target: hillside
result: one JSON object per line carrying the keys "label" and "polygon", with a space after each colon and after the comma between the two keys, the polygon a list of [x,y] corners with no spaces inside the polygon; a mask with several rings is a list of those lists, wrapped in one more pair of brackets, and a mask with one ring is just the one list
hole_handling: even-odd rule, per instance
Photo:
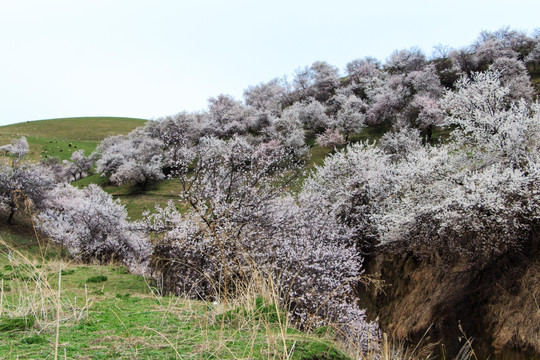
{"label": "hillside", "polygon": [[147,120],[134,118],[112,117],[78,117],[74,118],[67,118],[40,120],[14,124],[0,127],[0,135],[12,137],[21,136],[40,137],[65,140],[96,141],[100,140],[109,135],[122,134],[126,134],[135,128],[144,124]]}
{"label": "hillside", "polygon": [[142,119],[115,117],[79,117],[77,118],[66,118],[31,121],[0,127],[0,144],[5,144],[14,138],[25,136],[30,146],[30,157],[37,162],[41,157],[50,156],[56,156],[62,160],[70,158],[72,152],[83,148],[88,156],[102,139],[110,135],[125,134],[144,124],[147,120]]}

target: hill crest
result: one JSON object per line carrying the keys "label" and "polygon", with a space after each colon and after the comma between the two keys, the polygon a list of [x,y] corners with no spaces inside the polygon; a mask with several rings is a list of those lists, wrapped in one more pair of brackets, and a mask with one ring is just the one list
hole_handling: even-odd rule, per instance
{"label": "hill crest", "polygon": [[13,138],[23,136],[41,137],[59,139],[75,139],[83,141],[98,141],[110,135],[125,134],[142,125],[148,120],[144,119],[121,117],[74,117],[70,118],[49,119],[29,121],[0,127],[0,136]]}

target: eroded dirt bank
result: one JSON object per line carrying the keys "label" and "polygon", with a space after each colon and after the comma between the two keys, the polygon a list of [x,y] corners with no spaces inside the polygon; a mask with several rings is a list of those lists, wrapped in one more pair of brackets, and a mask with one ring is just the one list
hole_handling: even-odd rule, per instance
{"label": "eroded dirt bank", "polygon": [[383,329],[394,340],[406,342],[415,346],[419,343],[426,351],[448,357],[456,355],[468,337],[472,343],[476,356],[480,359],[486,358],[497,359],[529,358],[540,359],[540,257],[538,253],[538,242],[534,241],[522,250],[504,254],[480,269],[459,261],[448,265],[435,255],[419,259],[410,254],[396,255],[383,249],[365,261],[366,273],[383,281],[382,292],[359,287],[361,301],[368,304],[370,316],[379,318]]}

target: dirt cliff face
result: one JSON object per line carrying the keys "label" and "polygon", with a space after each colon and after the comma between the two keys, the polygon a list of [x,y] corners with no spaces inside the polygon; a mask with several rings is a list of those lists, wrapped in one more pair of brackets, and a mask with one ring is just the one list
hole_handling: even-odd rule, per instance
{"label": "dirt cliff face", "polygon": [[443,354],[447,357],[456,355],[467,341],[472,341],[474,351],[478,358],[540,358],[540,256],[537,246],[530,245],[520,251],[506,254],[479,268],[465,262],[444,263],[435,255],[418,259],[410,254],[396,255],[382,250],[365,260],[366,275],[379,278],[383,283],[382,290],[377,291],[359,286],[359,295],[362,302],[366,304],[370,316],[379,318],[383,330],[393,340],[425,348],[429,352]]}

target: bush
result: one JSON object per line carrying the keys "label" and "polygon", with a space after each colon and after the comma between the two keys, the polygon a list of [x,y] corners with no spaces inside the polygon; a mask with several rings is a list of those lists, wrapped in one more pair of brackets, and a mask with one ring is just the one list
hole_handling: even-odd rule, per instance
{"label": "bush", "polygon": [[46,210],[37,216],[40,229],[54,240],[64,245],[72,256],[84,262],[91,262],[106,263],[112,261],[122,261],[134,271],[143,272],[150,254],[150,246],[145,238],[139,233],[133,230],[128,220],[126,208],[96,185],[92,184],[85,188],[80,190],[70,185],[60,184],[49,194]]}

